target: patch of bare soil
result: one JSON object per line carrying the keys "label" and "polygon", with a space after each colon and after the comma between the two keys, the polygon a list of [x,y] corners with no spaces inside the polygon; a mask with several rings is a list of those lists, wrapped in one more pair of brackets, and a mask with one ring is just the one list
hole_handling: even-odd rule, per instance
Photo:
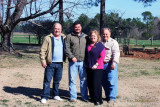
{"label": "patch of bare soil", "polygon": [[160,59],[160,50],[156,51],[158,52],[156,54],[154,49],[147,49],[143,51],[141,49],[140,51],[132,50],[128,53],[131,55],[123,55],[123,57],[130,57],[137,58],[146,59],[150,59],[155,60]]}
{"label": "patch of bare soil", "polygon": [[[71,103],[67,100],[69,100],[68,75],[68,62],[64,63],[63,77],[60,83],[60,97],[64,100],[62,101],[56,101],[50,98],[46,104],[41,104],[40,102],[43,85],[44,70],[41,66],[39,59],[38,53],[39,47],[37,47],[33,49],[30,48],[32,47],[23,47],[23,50],[17,50],[27,56],[22,56],[22,58],[19,58],[10,56],[0,55],[0,107],[94,107],[94,104],[90,102],[85,102],[81,101],[79,79],[77,75],[77,83],[78,101],[75,103]],[[115,103],[115,107],[160,107],[160,89],[159,91],[160,84],[160,80],[159,75],[155,75],[147,76],[144,75],[140,76],[127,76],[124,74],[132,72],[129,70],[132,69],[135,71],[141,69],[144,71],[149,68],[145,68],[146,67],[140,68],[136,68],[139,67],[144,66],[146,62],[140,59],[141,65],[137,66],[132,64],[137,64],[136,60],[133,60],[133,58],[127,58],[121,57],[120,62],[119,69],[125,70],[119,72],[120,78],[119,76],[118,85],[118,94],[117,99]],[[104,100],[104,104],[100,107],[108,107],[108,103]],[[159,73],[159,69],[160,70],[159,66],[155,66],[156,73]],[[160,62],[154,62],[150,64],[153,64],[160,63]],[[105,98],[104,91],[103,92],[103,98]],[[147,64],[149,64],[150,65],[148,60],[147,59]],[[150,70],[155,68],[150,68],[148,69]],[[138,54],[139,52],[134,53]],[[128,63],[128,62],[132,62],[133,63]],[[139,58],[138,56],[136,57]],[[52,88],[52,83],[51,86]]]}

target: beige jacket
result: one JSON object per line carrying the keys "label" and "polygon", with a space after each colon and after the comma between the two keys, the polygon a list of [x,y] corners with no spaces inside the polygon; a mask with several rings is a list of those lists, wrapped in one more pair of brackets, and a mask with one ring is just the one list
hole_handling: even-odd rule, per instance
{"label": "beige jacket", "polygon": [[[55,36],[51,33],[51,34],[48,35],[44,38],[43,43],[41,47],[40,53],[40,57],[41,63],[45,63],[50,64],[52,63],[52,42],[51,37]],[[64,40],[65,36],[64,34],[63,34],[60,35],[63,37]]]}

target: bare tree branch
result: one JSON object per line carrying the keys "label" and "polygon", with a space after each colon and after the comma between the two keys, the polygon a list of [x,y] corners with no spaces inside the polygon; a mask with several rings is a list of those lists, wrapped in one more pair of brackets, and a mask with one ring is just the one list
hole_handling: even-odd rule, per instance
{"label": "bare tree branch", "polygon": [[27,3],[27,0],[24,0],[20,1],[22,0],[17,0],[17,4],[15,10],[12,15],[11,17],[12,23],[16,22],[21,16],[24,8]]}
{"label": "bare tree branch", "polygon": [[30,23],[37,25],[35,26],[43,27],[43,26],[39,24],[32,21],[28,21],[30,20],[26,21]]}
{"label": "bare tree branch", "polygon": [[[36,13],[35,14],[31,14],[30,16],[23,18],[18,19],[16,23],[19,23],[20,21],[26,21],[26,20],[33,19],[35,18],[44,15],[44,14],[51,13],[51,14],[54,14],[60,11],[58,10],[54,12],[52,12],[52,9],[55,8],[59,4],[59,1],[57,1],[57,3],[54,4],[54,2],[52,3],[51,7],[47,10],[40,13],[38,13],[39,11]],[[37,13],[38,13],[38,14]]]}
{"label": "bare tree branch", "polygon": [[10,8],[11,4],[11,0],[8,0],[7,10],[6,11],[7,14],[6,21],[4,22],[8,23],[10,19],[10,14],[11,14],[9,6]]}

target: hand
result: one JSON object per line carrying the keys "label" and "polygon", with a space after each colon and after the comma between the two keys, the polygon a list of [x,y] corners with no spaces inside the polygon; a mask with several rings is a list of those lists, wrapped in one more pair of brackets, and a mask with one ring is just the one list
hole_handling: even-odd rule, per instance
{"label": "hand", "polygon": [[45,68],[47,67],[47,64],[44,62],[42,62],[42,67]]}
{"label": "hand", "polygon": [[115,67],[112,63],[111,68],[112,71],[113,69],[114,71]]}
{"label": "hand", "polygon": [[97,69],[97,65],[93,65],[92,69]]}
{"label": "hand", "polygon": [[105,64],[108,62],[104,61],[102,62]]}
{"label": "hand", "polygon": [[77,62],[77,60],[75,57],[73,58],[72,59],[73,62]]}

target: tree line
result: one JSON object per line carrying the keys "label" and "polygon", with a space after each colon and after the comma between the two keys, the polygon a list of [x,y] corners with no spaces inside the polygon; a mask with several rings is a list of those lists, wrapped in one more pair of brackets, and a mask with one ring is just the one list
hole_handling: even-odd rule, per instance
{"label": "tree line", "polygon": [[[142,21],[140,18],[130,18],[124,19],[120,13],[116,12],[111,12],[107,14],[105,14],[105,17],[104,26],[110,28],[112,32],[112,37],[115,38],[119,39],[124,38],[131,38],[144,40],[152,38],[158,40],[160,39],[160,19],[157,17],[152,16],[151,12],[147,11],[146,11],[142,13],[143,19]],[[45,20],[41,19],[43,20],[37,21],[34,24],[29,22],[26,22],[19,25],[13,30],[17,32],[22,32],[31,33],[36,35],[39,42],[39,44],[41,44],[42,38],[46,35],[52,32],[52,27],[55,22],[57,22],[58,21],[49,20]],[[76,21],[80,21],[82,24],[83,32],[87,34],[88,34],[90,30],[95,29],[99,30],[100,24],[100,14],[96,14],[94,18],[90,18],[85,14],[81,14]],[[68,20],[64,20],[63,25],[63,32],[64,34],[68,34],[72,31],[74,20],[70,19],[66,19]]]}
{"label": "tree line", "polygon": [[[13,39],[13,31],[18,24],[25,21],[31,21],[32,19],[36,20],[42,16],[49,14],[54,17],[58,17],[59,15],[59,21],[62,25],[63,23],[63,15],[64,15],[68,18],[69,18],[76,12],[72,11],[75,9],[73,8],[79,8],[79,6],[83,7],[84,8],[88,8],[92,6],[98,6],[100,2],[101,6],[101,9],[99,10],[103,10],[100,13],[100,22],[94,22],[92,23],[92,19],[89,18],[91,24],[96,23],[96,24],[100,25],[100,29],[102,26],[106,26],[103,24],[107,22],[103,21],[105,20],[105,0],[77,0],[73,1],[67,0],[25,0],[2,0],[0,3],[0,29],[1,39],[0,48],[1,46],[3,50],[9,52],[9,53],[13,53],[15,52],[13,46],[12,37]],[[158,1],[156,0],[132,0],[141,3],[143,3],[144,6],[150,6],[152,2]],[[63,5],[66,5],[64,9],[63,6]],[[149,26],[148,27],[147,31],[149,31]],[[95,17],[99,17],[97,14]],[[116,24],[116,28],[120,29],[118,28]],[[117,21],[114,22],[117,24]],[[149,32],[146,34],[149,35]],[[93,21],[94,19],[97,21],[94,17]],[[34,23],[34,22],[35,21],[31,22]]]}

